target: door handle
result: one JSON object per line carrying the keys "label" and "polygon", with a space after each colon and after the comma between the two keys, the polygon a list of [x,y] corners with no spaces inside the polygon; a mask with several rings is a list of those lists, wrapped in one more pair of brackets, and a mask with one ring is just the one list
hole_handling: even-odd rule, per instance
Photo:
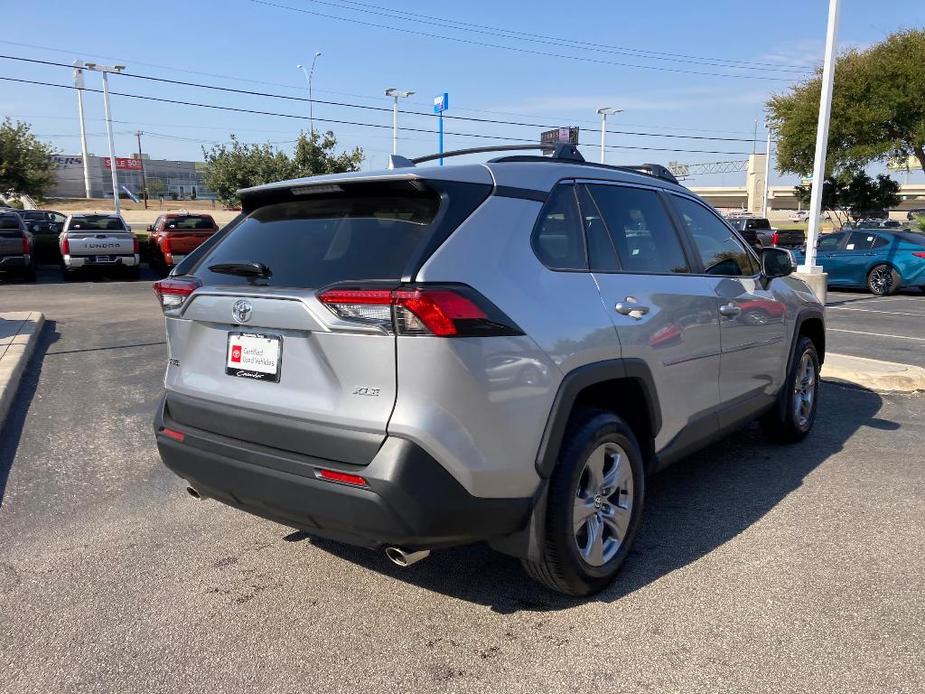
{"label": "door handle", "polygon": [[720,306],[719,311],[722,316],[727,317],[733,317],[738,316],[741,312],[741,308],[734,303],[730,302],[730,303]]}
{"label": "door handle", "polygon": [[617,313],[637,319],[641,319],[650,310],[648,306],[641,305],[637,303],[635,297],[627,297],[624,301],[617,303],[614,308]]}

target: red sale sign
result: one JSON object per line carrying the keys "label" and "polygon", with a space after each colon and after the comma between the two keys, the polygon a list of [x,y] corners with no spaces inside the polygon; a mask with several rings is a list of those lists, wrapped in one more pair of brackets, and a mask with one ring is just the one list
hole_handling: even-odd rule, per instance
{"label": "red sale sign", "polygon": [[[142,164],[141,160],[132,158],[120,158],[115,158],[117,170],[135,170],[139,171],[142,170]],[[111,170],[111,162],[109,158],[103,158],[104,167]]]}

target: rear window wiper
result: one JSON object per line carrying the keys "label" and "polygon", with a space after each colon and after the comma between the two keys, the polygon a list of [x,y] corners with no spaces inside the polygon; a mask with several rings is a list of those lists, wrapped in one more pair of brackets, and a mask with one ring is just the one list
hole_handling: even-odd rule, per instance
{"label": "rear window wiper", "polygon": [[238,263],[220,263],[209,266],[208,270],[214,273],[225,274],[240,276],[251,278],[268,278],[272,276],[272,272],[268,266],[262,263],[254,262],[242,262]]}

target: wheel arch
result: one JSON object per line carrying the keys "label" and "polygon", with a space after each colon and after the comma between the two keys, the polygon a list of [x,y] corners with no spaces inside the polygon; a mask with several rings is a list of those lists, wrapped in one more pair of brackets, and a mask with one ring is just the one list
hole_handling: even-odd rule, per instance
{"label": "wheel arch", "polygon": [[538,475],[545,480],[550,476],[557,462],[560,449],[575,414],[585,408],[595,408],[612,412],[624,419],[636,435],[647,465],[654,459],[654,439],[661,427],[662,420],[656,387],[649,367],[643,360],[622,358],[588,364],[577,368],[565,375],[555,397],[537,454],[535,464]]}

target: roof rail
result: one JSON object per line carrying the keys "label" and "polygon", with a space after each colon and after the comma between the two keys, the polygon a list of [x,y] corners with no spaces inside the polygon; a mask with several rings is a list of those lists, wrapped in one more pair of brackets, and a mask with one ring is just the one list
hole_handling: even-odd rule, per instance
{"label": "roof rail", "polygon": [[551,160],[568,161],[579,163],[586,162],[576,146],[566,143],[552,144],[497,145],[456,150],[408,159],[399,155],[390,155],[389,169],[406,168],[418,164],[443,158],[491,152],[533,150],[542,150],[546,152],[552,151]]}
{"label": "roof rail", "polygon": [[660,164],[647,163],[635,165],[621,165],[613,166],[613,168],[641,173],[668,181],[680,185],[678,180],[668,168]]}

